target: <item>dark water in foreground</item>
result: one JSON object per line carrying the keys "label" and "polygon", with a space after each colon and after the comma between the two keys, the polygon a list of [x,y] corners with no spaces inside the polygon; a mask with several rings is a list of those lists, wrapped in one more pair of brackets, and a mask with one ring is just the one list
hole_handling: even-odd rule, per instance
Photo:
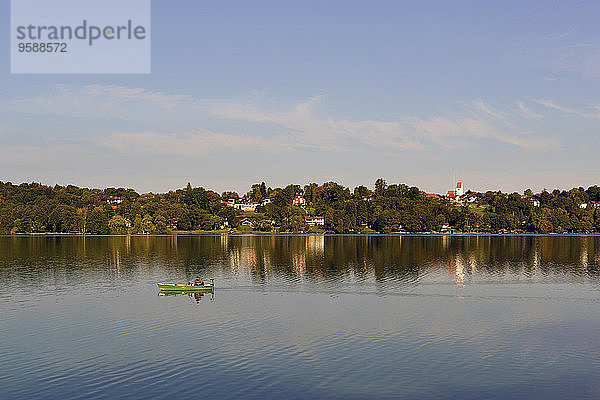
{"label": "dark water in foreground", "polygon": [[[55,399],[96,398],[166,398],[196,396],[254,399],[419,399],[600,398],[600,237],[397,237],[248,236],[237,237],[0,237],[0,398]],[[186,281],[196,275],[215,278],[217,289],[214,295],[157,297],[156,282]]]}

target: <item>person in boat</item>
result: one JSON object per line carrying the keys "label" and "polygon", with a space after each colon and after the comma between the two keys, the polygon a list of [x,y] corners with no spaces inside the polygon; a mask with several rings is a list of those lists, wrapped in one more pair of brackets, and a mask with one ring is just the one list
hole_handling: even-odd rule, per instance
{"label": "person in boat", "polygon": [[203,286],[203,282],[199,276],[197,276],[194,282],[194,286]]}

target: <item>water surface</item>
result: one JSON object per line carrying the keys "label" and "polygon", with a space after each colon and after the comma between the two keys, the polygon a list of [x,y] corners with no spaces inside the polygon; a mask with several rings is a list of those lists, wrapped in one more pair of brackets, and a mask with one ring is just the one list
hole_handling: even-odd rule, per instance
{"label": "water surface", "polygon": [[[453,398],[461,399],[554,398],[600,398],[600,311],[600,237],[530,236],[348,236],[60,237],[0,237],[0,398],[127,399],[184,397],[199,391],[214,398],[276,399]],[[159,297],[155,282],[184,282],[198,275],[216,280],[215,295]]]}

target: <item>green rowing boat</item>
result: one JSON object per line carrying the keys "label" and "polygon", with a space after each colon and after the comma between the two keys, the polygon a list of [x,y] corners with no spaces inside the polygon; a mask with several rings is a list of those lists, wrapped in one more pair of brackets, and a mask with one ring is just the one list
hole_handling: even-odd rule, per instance
{"label": "green rowing boat", "polygon": [[214,287],[214,283],[211,279],[211,284],[205,283],[202,285],[185,284],[167,283],[158,283],[158,287],[160,291],[169,292],[188,292],[186,293],[195,292],[209,292],[213,291]]}

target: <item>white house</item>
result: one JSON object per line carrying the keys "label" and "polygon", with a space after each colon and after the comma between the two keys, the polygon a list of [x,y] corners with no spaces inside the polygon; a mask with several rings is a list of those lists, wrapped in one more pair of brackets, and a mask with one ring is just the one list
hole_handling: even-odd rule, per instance
{"label": "white house", "polygon": [[240,223],[241,226],[252,226],[253,224],[253,223],[250,219],[246,218],[244,218]]}
{"label": "white house", "polygon": [[109,196],[106,200],[107,203],[112,204],[118,204],[122,203],[124,199],[123,197],[115,196]]}
{"label": "white house", "polygon": [[237,208],[243,211],[255,211],[258,205],[258,203],[252,203],[244,204],[246,203],[235,204],[235,208]]}
{"label": "white house", "polygon": [[305,219],[306,223],[310,226],[314,226],[318,225],[320,226],[324,226],[324,217],[320,216],[316,216],[314,217],[305,217]]}
{"label": "white house", "polygon": [[224,202],[225,205],[237,209],[244,211],[255,211],[256,207],[260,204],[259,203],[253,202],[244,202],[236,203],[234,199],[231,199],[226,202]]}

